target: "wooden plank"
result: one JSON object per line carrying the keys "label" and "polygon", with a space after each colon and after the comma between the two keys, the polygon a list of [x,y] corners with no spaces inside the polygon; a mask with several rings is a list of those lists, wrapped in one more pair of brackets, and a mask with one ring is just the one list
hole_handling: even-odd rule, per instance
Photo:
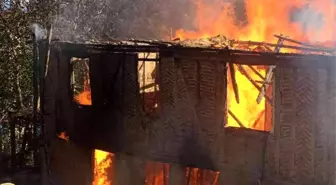
{"label": "wooden plank", "polygon": [[178,164],[174,163],[172,164],[170,164],[169,172],[169,176],[168,185],[185,185],[186,176],[185,171],[186,173],[185,167],[182,166]]}
{"label": "wooden plank", "polygon": [[[272,53],[252,52],[232,50],[222,49],[215,49],[193,48],[160,48],[151,46],[149,47],[136,47],[134,46],[126,48],[122,50],[115,46],[105,46],[98,47],[94,49],[89,47],[89,45],[68,43],[56,43],[67,53],[71,53],[75,57],[87,57],[91,54],[104,54],[116,52],[169,52],[174,53],[174,57],[179,58],[201,60],[208,60],[222,61],[223,59],[227,59],[232,61],[237,64],[254,65],[276,65],[288,67],[292,66],[296,66],[318,68],[325,68],[325,64],[330,64],[334,65],[335,56],[304,55],[300,54],[276,54]],[[123,48],[120,45],[119,48]]]}
{"label": "wooden plank", "polygon": [[[58,55],[59,55],[58,50],[52,50],[50,55],[49,66],[47,75],[42,82],[40,78],[40,83],[45,82],[44,83],[43,86],[40,84],[40,88],[43,88],[43,92],[41,95],[42,100],[40,100],[41,108],[40,106],[41,110],[43,108],[43,117],[44,121],[48,121],[44,123],[45,127],[45,135],[46,139],[51,139],[56,136],[57,128],[63,127],[64,129],[65,125],[65,124],[61,122],[57,122],[57,118],[58,114],[57,109],[57,100],[59,103],[59,94],[57,94],[59,81],[58,80],[59,75],[58,72],[60,70],[57,66],[60,61]],[[45,57],[46,52],[41,51],[39,52],[40,56],[40,60],[42,60],[42,57]],[[45,65],[40,63],[41,67]],[[43,62],[45,61],[41,61],[39,62]],[[45,74],[45,72],[42,73]],[[44,77],[44,75],[41,76]],[[43,102],[43,106],[42,105]]]}
{"label": "wooden plank", "polygon": [[116,153],[114,159],[114,185],[143,185],[145,181],[145,172],[144,174],[145,169],[145,165],[144,161],[140,158],[126,154],[118,153]]}
{"label": "wooden plank", "polygon": [[328,166],[328,185],[332,185],[336,184],[336,168],[335,164],[336,158],[336,124],[335,126],[336,119],[336,115],[334,114],[336,106],[336,79],[335,68],[331,68],[328,70],[327,83],[328,104],[328,108],[327,115],[328,113],[327,119],[328,125],[327,123],[326,128],[329,132],[328,133],[328,139],[327,143],[328,149],[328,156],[329,154],[328,161],[329,165]]}
{"label": "wooden plank", "polygon": [[81,147],[77,145],[70,141],[68,142],[58,139],[54,139],[51,144],[53,145],[53,149],[50,154],[51,156],[50,167],[52,178],[50,179],[54,184],[71,185],[76,184],[91,185],[92,183],[93,172],[92,169],[92,150],[87,147]]}
{"label": "wooden plank", "polygon": [[230,75],[233,89],[235,96],[236,101],[239,105],[240,100],[239,102],[239,94],[238,85],[236,79],[234,64],[230,62],[228,63],[229,67]]}
{"label": "wooden plank", "polygon": [[294,157],[295,165],[294,164],[295,176],[296,182],[301,183],[307,183],[313,181],[314,173],[314,159],[315,137],[314,128],[317,123],[316,117],[316,113],[314,111],[317,102],[316,101],[317,94],[316,87],[317,83],[316,74],[317,70],[308,70],[300,69],[296,71],[294,78],[294,92],[296,100],[296,106],[293,112],[296,116],[294,145],[295,149]]}
{"label": "wooden plank", "polygon": [[58,132],[63,131],[67,132],[67,134],[72,138],[75,134],[75,124],[73,106],[72,108],[73,99],[71,90],[70,85],[70,78],[72,70],[70,63],[71,57],[66,55],[62,55],[63,54],[59,53],[58,60],[55,67],[57,70],[57,79],[56,90],[54,91],[56,99],[56,105],[57,119],[56,121],[58,126],[57,129]]}
{"label": "wooden plank", "polygon": [[138,142],[140,148],[141,138],[131,136],[130,133],[134,133],[133,130],[137,129],[136,135],[141,133],[140,124],[141,119],[138,119],[139,110],[139,90],[137,78],[137,55],[132,54],[115,53],[117,54],[108,55],[95,59],[92,63],[92,95],[93,107],[92,128],[94,139],[94,147],[111,152],[120,152],[122,147],[133,147],[134,142]]}
{"label": "wooden plank", "polygon": [[328,143],[328,123],[327,119],[328,115],[328,106],[325,104],[332,99],[328,99],[328,92],[327,88],[328,79],[327,81],[328,74],[327,70],[316,70],[316,76],[315,74],[316,82],[316,96],[317,94],[316,100],[315,111],[316,122],[313,129],[314,139],[314,160],[313,158],[314,164],[314,179],[316,184],[328,184],[328,179],[326,171],[328,171],[327,167],[328,165],[328,151],[327,147]]}
{"label": "wooden plank", "polygon": [[[326,109],[330,109],[325,106],[332,101],[326,94],[330,89],[327,85],[327,74],[326,70],[316,69],[299,69],[277,68],[276,73],[276,101],[275,125],[274,136],[269,139],[267,171],[268,175],[266,179],[275,178],[282,183],[294,182],[300,184],[314,183],[315,184],[331,184],[326,175],[328,168],[326,162],[330,159],[331,151],[326,149],[328,143],[327,135],[329,135],[325,129],[334,131],[335,127],[328,126],[326,119],[328,116],[323,113],[330,114]],[[329,163],[334,162],[332,159]]]}
{"label": "wooden plank", "polygon": [[91,90],[92,96],[91,94],[92,102],[92,106],[98,109],[102,107],[103,103],[103,99],[102,101],[103,95],[103,90],[102,92],[103,84],[103,80],[101,74],[101,63],[102,57],[101,55],[93,54],[92,54],[89,59],[90,77],[91,86]]}

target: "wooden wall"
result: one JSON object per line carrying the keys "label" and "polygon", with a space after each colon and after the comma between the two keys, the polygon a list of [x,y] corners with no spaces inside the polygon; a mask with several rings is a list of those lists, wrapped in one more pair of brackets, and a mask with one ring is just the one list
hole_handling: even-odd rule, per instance
{"label": "wooden wall", "polygon": [[300,68],[283,68],[279,67],[276,69],[275,94],[276,99],[275,110],[276,121],[275,126],[274,133],[270,134],[267,153],[267,178],[266,183],[283,185],[292,184],[315,184],[334,185],[335,183],[335,120],[335,105],[336,101],[335,96],[335,70],[329,67],[318,69],[307,66]]}
{"label": "wooden wall", "polygon": [[[72,53],[64,53],[60,50],[55,49],[52,55],[45,97],[46,113],[45,121],[52,133],[63,128],[67,131],[77,144],[89,148],[96,148],[116,153],[116,165],[123,169],[126,165],[125,160],[134,157],[159,161],[169,163],[175,175],[172,182],[178,181],[182,183],[181,179],[184,167],[189,166],[220,171],[220,184],[241,185],[254,185],[260,182],[283,185],[291,184],[304,185],[308,184],[335,185],[335,179],[335,84],[334,77],[330,71],[305,68],[278,67],[276,71],[276,81],[273,92],[275,92],[276,126],[273,134],[245,129],[224,128],[226,104],[226,62],[218,59],[185,57],[177,57],[171,53],[160,53],[159,116],[148,115],[142,108],[137,73],[137,56],[131,53],[87,54],[82,56],[90,57],[90,73],[93,105],[88,107],[81,107],[73,103],[69,91],[70,71],[69,62]],[[126,172],[117,176],[127,175],[129,170],[122,170]],[[136,162],[139,167],[144,165]]]}
{"label": "wooden wall", "polygon": [[56,138],[51,143],[52,147],[49,151],[50,159],[50,173],[48,176],[48,180],[47,184],[52,181],[52,184],[63,185],[72,185],[76,184],[87,185],[91,185],[93,180],[93,170],[92,149],[87,147],[83,147],[72,142],[71,141],[67,142],[64,140]]}

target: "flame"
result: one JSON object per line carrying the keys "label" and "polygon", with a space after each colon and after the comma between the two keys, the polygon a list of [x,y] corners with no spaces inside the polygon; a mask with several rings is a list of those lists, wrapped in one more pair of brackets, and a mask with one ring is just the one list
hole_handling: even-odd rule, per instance
{"label": "flame", "polygon": [[78,94],[75,98],[75,99],[79,104],[84,105],[92,105],[91,94],[91,92],[89,91],[83,91],[82,93]]}
{"label": "flame", "polygon": [[[335,40],[335,27],[336,23],[335,16],[335,5],[333,0],[284,0],[275,2],[272,0],[245,0],[245,12],[247,24],[240,22],[237,23],[234,8],[232,4],[221,0],[197,0],[195,4],[197,8],[194,25],[198,31],[182,30],[184,29],[177,30],[176,37],[182,39],[195,39],[218,35],[219,34],[224,35],[232,39],[260,41],[275,42],[277,39],[272,36],[275,34],[282,34],[287,35],[297,40],[316,42],[323,42]],[[300,9],[303,11],[296,11],[296,15],[294,11]],[[293,21],[294,16],[298,21]]]}
{"label": "flame", "polygon": [[169,165],[165,163],[155,162],[151,161],[147,161],[145,168],[145,185],[161,185],[168,184],[168,181]]}
{"label": "flame", "polygon": [[[196,5],[196,13],[194,25],[197,31],[178,29],[174,35],[182,40],[189,39],[196,39],[214,36],[219,34],[224,35],[231,39],[259,41],[264,41],[274,43],[278,40],[272,35],[277,34],[282,34],[288,36],[293,39],[308,42],[330,43],[335,44],[335,13],[335,5],[333,0],[284,0],[280,1],[268,0],[245,0],[245,11],[247,24],[241,22],[237,22],[233,5],[222,0],[212,0],[212,4],[209,0],[189,0]],[[236,77],[240,98],[240,104],[236,103],[230,78],[228,81],[228,107],[238,118],[245,127],[260,130],[265,130],[265,112],[266,102],[264,98],[258,105],[256,101],[259,91],[240,71],[236,69]],[[113,154],[98,150],[94,150],[95,166],[95,176],[93,185],[105,185],[112,184],[107,172],[113,163],[112,158]],[[166,166],[161,163],[149,163],[146,168],[146,184],[152,184],[159,185],[166,184],[165,179],[167,179],[165,174]],[[86,89],[74,99],[82,105],[92,105],[90,89]],[[255,73],[248,68],[243,66],[251,78],[255,80],[261,80]],[[239,127],[238,122],[229,116],[227,126]],[[303,8],[304,11],[295,16],[299,21],[292,21],[293,10]],[[190,176],[192,178],[196,174],[200,174],[200,169],[193,169]],[[258,72],[264,76],[266,72],[264,68],[257,68]],[[209,173],[213,175],[217,182],[218,172],[209,172],[208,177]],[[322,20],[314,20],[316,14],[322,15]],[[317,22],[320,26],[314,26]],[[148,83],[144,83],[143,86]]]}
{"label": "flame", "polygon": [[[247,24],[240,22],[237,23],[233,4],[220,0],[198,0],[195,2],[196,10],[196,15],[194,25],[197,31],[185,30],[181,29],[177,30],[175,35],[182,40],[189,39],[196,39],[218,35],[223,35],[231,39],[256,41],[261,42],[265,41],[267,42],[276,43],[277,39],[273,34],[282,34],[288,36],[293,39],[308,42],[314,42],[325,43],[335,41],[335,27],[336,23],[335,12],[335,3],[331,0],[295,0],[284,0],[280,1],[268,0],[259,1],[255,0],[245,0],[245,12]],[[266,102],[264,98],[258,105],[256,101],[259,91],[240,71],[236,69],[236,78],[240,100],[239,105],[236,101],[230,77],[228,74],[228,107],[231,111],[245,127],[260,130],[270,130],[270,127],[265,125],[265,112]],[[226,126],[235,127],[240,127],[238,123],[232,116],[228,116],[228,122]],[[248,74],[253,80],[258,80],[262,81],[254,72],[245,67]],[[266,71],[262,68],[258,68],[257,71],[265,77]],[[320,15],[321,20],[316,19],[316,15]],[[298,19],[298,21],[293,21],[293,16]],[[287,49],[281,51],[292,51]]]}
{"label": "flame", "polygon": [[112,183],[111,179],[113,179],[113,177],[110,177],[109,173],[111,170],[112,164],[113,162],[112,157],[115,156],[111,153],[99,150],[95,150],[94,153],[94,179],[92,185],[112,185]]}
{"label": "flame", "polygon": [[58,136],[59,138],[64,140],[68,142],[69,140],[69,136],[67,136],[66,132],[61,132]]}
{"label": "flame", "polygon": [[[259,94],[259,90],[246,78],[244,74],[242,74],[235,66],[235,72],[236,80],[238,85],[239,101],[239,105],[236,101],[230,77],[230,75],[228,75],[229,80],[228,81],[227,101],[227,105],[231,112],[233,112],[235,115],[244,126],[248,128],[252,128],[258,130],[265,130],[265,126],[263,121],[260,121],[255,124],[256,120],[265,120],[265,116],[263,113],[265,109],[266,103],[264,97],[259,104],[256,102],[256,98],[257,98]],[[228,116],[228,122],[226,126],[231,127],[240,127],[236,120],[232,116]],[[246,67],[242,66],[250,76],[253,80],[261,80],[253,71]],[[266,72],[265,69],[259,68],[260,69],[255,68],[261,75],[265,76]]]}

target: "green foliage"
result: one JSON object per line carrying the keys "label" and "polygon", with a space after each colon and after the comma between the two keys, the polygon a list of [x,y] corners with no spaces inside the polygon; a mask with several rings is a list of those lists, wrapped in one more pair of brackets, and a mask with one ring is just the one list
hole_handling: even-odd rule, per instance
{"label": "green foliage", "polygon": [[[30,1],[6,0],[1,0],[0,3],[0,154],[3,153],[2,157],[10,155],[9,148],[13,147],[13,143],[10,143],[10,125],[13,124],[13,120],[22,120],[31,119],[33,102],[33,88],[32,84],[33,74],[33,49],[32,26],[35,22],[41,25],[47,25],[57,10],[53,7],[54,1],[40,1],[34,0]],[[31,128],[32,121],[28,126],[26,121],[17,121],[14,129],[15,137],[15,151],[20,152],[27,147],[29,141],[24,141],[25,133],[25,129]]]}

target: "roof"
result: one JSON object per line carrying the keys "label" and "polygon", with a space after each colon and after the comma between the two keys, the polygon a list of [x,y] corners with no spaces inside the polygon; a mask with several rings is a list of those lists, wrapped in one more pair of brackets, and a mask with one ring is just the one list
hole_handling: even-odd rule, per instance
{"label": "roof", "polygon": [[[318,46],[315,46],[301,42],[300,46],[268,43],[263,42],[243,41],[230,40],[223,36],[219,36],[194,40],[187,40],[181,41],[177,39],[172,41],[146,40],[124,40],[98,41],[73,42],[59,41],[52,41],[52,45],[61,47],[64,52],[69,52],[73,55],[78,57],[86,55],[92,52],[96,53],[109,52],[155,52],[174,53],[174,56],[183,58],[187,57],[211,60],[218,60],[242,64],[257,65],[281,65],[287,63],[296,63],[293,65],[304,66],[310,64],[314,66],[323,66],[329,63],[335,64],[335,49]],[[273,51],[278,47],[285,48],[290,51],[293,53],[280,53]]]}

